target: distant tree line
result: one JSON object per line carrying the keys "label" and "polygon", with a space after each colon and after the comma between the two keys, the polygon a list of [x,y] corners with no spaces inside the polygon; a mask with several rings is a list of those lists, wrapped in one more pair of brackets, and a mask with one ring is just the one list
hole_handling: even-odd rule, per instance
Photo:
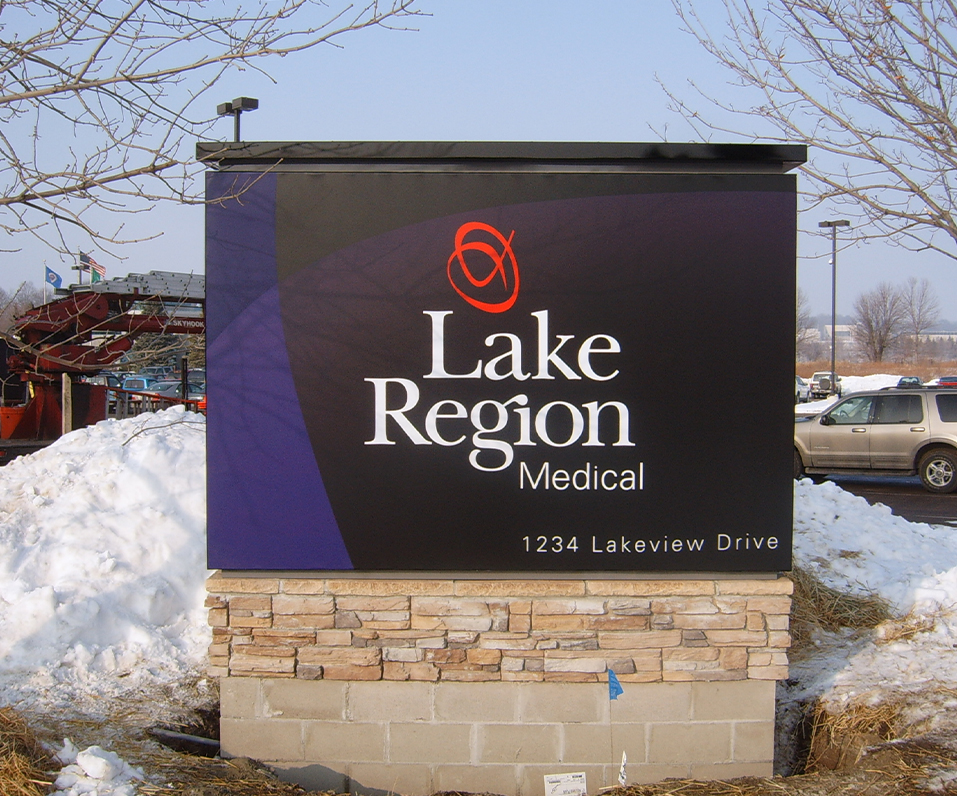
{"label": "distant tree line", "polygon": [[[957,354],[957,344],[953,341],[929,341],[926,334],[940,321],[940,303],[932,286],[927,279],[919,280],[913,277],[901,285],[883,281],[871,290],[863,292],[855,299],[851,327],[850,351],[846,346],[840,353],[840,358],[853,358],[874,362],[888,361],[913,362],[925,357],[940,358],[954,358]],[[799,356],[808,359],[822,358],[830,351],[830,343],[815,339],[807,296],[799,290],[796,319],[796,345]]]}

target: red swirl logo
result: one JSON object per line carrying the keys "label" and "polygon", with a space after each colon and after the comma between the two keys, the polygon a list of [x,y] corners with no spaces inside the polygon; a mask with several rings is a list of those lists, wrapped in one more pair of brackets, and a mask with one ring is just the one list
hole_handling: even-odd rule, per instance
{"label": "red swirl logo", "polygon": [[[468,222],[459,227],[455,236],[455,249],[449,259],[447,269],[448,278],[453,288],[466,302],[483,311],[493,313],[501,313],[512,307],[517,298],[519,290],[519,270],[511,245],[514,234],[514,229],[507,238],[495,228],[482,222]],[[466,261],[466,251],[479,253],[491,261],[491,268],[485,277],[476,277]],[[476,254],[469,256],[475,266]],[[464,278],[456,279],[459,271]],[[494,242],[488,242],[489,235]],[[453,265],[458,265],[454,273]],[[500,287],[497,278],[501,280]]]}

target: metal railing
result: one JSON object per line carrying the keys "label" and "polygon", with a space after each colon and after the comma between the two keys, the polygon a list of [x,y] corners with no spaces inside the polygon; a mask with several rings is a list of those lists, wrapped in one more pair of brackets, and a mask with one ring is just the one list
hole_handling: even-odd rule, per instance
{"label": "metal railing", "polygon": [[110,388],[107,394],[108,408],[108,416],[117,419],[122,419],[135,416],[145,412],[151,412],[163,410],[179,405],[184,405],[187,411],[201,412],[200,404],[203,399],[185,399],[162,396],[150,392],[126,390],[119,388]]}

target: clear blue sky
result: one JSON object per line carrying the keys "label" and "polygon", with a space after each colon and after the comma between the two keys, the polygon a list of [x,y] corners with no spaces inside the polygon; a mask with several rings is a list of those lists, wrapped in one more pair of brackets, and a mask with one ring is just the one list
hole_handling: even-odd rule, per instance
{"label": "clear blue sky", "polygon": [[[210,116],[216,104],[241,95],[258,97],[261,109],[242,118],[244,140],[512,140],[633,141],[659,140],[664,132],[671,141],[695,140],[680,118],[668,111],[665,95],[655,81],[655,75],[682,92],[689,77],[721,95],[728,93],[727,78],[690,36],[680,31],[670,0],[595,0],[589,3],[567,0],[421,0],[421,8],[433,15],[411,21],[417,31],[366,30],[340,39],[341,49],[329,46],[272,63],[273,83],[252,71],[232,75],[209,95]],[[855,296],[882,281],[903,282],[910,276],[930,279],[941,301],[943,317],[957,321],[957,261],[928,253],[918,255],[878,242],[854,245],[839,253],[838,312],[851,313]],[[154,270],[203,271],[203,208],[168,207],[129,219],[125,233],[133,238],[163,231],[161,238],[117,250],[125,259],[95,254],[111,276]],[[830,238],[799,234],[799,286],[808,294],[812,313],[830,313]],[[9,289],[25,278],[41,285],[44,260],[68,281],[76,280],[69,263],[36,243],[17,253],[0,254],[0,285]],[[831,216],[817,210],[799,218],[801,229],[817,232],[817,221]],[[232,138],[232,119],[218,120],[215,131],[224,141]]]}

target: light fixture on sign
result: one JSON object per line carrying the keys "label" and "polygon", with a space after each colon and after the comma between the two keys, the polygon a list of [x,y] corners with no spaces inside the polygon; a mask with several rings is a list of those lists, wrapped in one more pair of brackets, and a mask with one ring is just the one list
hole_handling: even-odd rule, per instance
{"label": "light fixture on sign", "polygon": [[258,99],[246,97],[239,97],[229,102],[223,103],[217,106],[217,115],[222,116],[233,115],[235,120],[234,125],[234,142],[240,142],[240,117],[242,112],[255,110],[259,108],[259,103]]}

